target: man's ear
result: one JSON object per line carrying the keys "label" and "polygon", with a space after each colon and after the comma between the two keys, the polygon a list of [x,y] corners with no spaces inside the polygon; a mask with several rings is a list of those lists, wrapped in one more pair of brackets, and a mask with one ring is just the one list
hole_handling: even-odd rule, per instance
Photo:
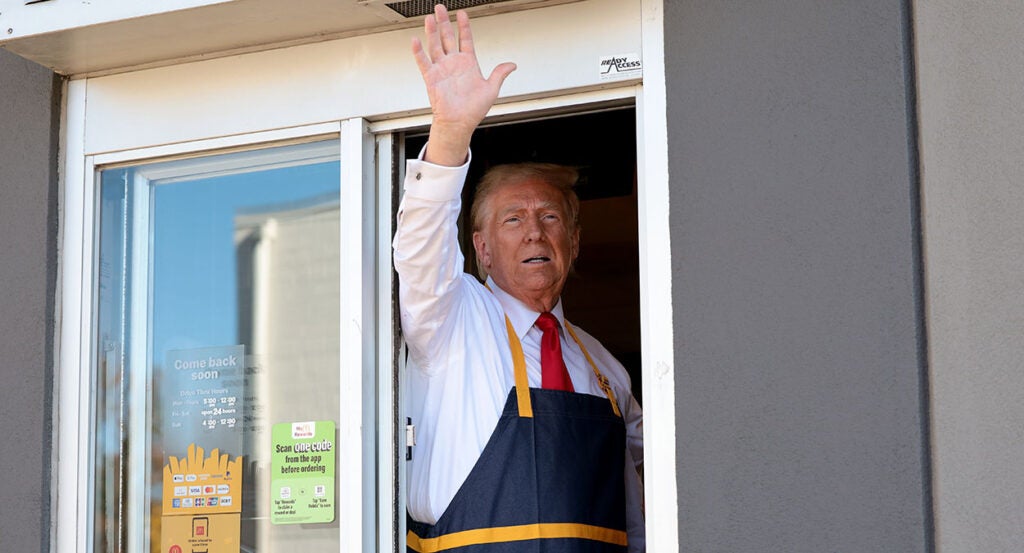
{"label": "man's ear", "polygon": [[491,265],[490,254],[485,239],[480,231],[475,231],[473,234],[473,242],[476,255],[477,263],[486,269]]}
{"label": "man's ear", "polygon": [[575,261],[578,257],[579,253],[580,237],[580,228],[578,224],[572,234],[571,243],[571,261]]}

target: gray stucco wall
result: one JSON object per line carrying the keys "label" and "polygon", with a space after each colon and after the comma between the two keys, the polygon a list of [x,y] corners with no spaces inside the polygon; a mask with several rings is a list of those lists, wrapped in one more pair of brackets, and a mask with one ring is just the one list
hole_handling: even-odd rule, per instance
{"label": "gray stucco wall", "polygon": [[936,527],[939,552],[1019,553],[1024,550],[1024,400],[1024,138],[1024,55],[1020,39],[1024,34],[1024,4],[1018,0],[967,2],[960,0],[918,1],[915,22],[919,75],[924,218],[934,446]]}
{"label": "gray stucco wall", "polygon": [[0,435],[4,441],[0,451],[0,552],[48,551],[51,461],[53,336],[56,259],[57,130],[59,126],[59,82],[49,70],[0,49],[0,293]]}
{"label": "gray stucco wall", "polygon": [[790,0],[755,2],[675,0],[665,2],[676,387],[680,552],[919,552],[932,550],[927,432],[926,387],[918,246],[916,159],[907,27],[908,14],[899,2]]}

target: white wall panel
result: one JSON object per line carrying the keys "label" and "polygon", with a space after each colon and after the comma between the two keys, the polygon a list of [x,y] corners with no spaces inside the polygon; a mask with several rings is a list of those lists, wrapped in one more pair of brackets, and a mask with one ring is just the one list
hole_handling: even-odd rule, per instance
{"label": "white wall panel", "polygon": [[65,30],[121,20],[132,19],[180,10],[236,1],[234,0],[161,0],[157,2],[141,2],[137,0],[105,0],[101,2],[78,1],[44,0],[28,4],[23,0],[2,0],[0,4],[0,10],[4,17],[3,21],[6,28],[11,29],[4,38],[16,38]]}
{"label": "white wall panel", "polygon": [[[390,32],[88,79],[85,153],[100,153],[359,117],[377,119],[427,110],[426,96],[410,51],[410,38],[422,32],[417,29]],[[474,37],[485,73],[504,60],[516,61],[520,68],[505,82],[503,98],[521,98],[557,90],[570,90],[623,84],[600,79],[599,60],[601,56],[641,52],[640,0],[593,0],[547,8],[479,18],[474,21]]]}

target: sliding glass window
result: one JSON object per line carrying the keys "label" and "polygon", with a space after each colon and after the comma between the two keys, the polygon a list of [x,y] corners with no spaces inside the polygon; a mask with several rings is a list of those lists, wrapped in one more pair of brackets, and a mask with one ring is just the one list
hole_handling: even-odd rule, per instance
{"label": "sliding glass window", "polygon": [[104,169],[99,174],[98,260],[95,282],[92,448],[92,550],[99,552],[293,551],[314,552],[339,550],[335,425],[339,414],[340,226],[338,143],[337,139]]}

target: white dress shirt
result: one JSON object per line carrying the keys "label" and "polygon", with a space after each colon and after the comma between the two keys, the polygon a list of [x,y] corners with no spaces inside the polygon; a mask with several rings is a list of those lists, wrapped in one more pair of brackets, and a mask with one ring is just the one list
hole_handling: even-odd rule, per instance
{"label": "white dress shirt", "polygon": [[[395,267],[400,277],[399,294],[402,330],[409,350],[410,414],[416,427],[416,441],[410,465],[408,509],[413,519],[430,524],[437,522],[476,463],[497,424],[514,381],[512,361],[505,322],[506,313],[522,343],[530,386],[541,387],[540,351],[541,331],[533,326],[538,314],[488,280],[490,292],[474,277],[463,272],[464,258],[459,248],[457,222],[461,207],[461,191],[470,163],[457,167],[443,167],[419,160],[408,161],[404,196],[398,212],[398,226],[393,245]],[[642,464],[642,412],[631,393],[630,379],[623,366],[595,339],[574,325],[575,332],[614,391],[626,428],[625,475],[627,530],[630,552],[644,551],[642,489],[636,469]],[[563,357],[576,392],[605,397],[588,362],[576,342],[566,332],[561,301],[552,311],[559,321]]]}

